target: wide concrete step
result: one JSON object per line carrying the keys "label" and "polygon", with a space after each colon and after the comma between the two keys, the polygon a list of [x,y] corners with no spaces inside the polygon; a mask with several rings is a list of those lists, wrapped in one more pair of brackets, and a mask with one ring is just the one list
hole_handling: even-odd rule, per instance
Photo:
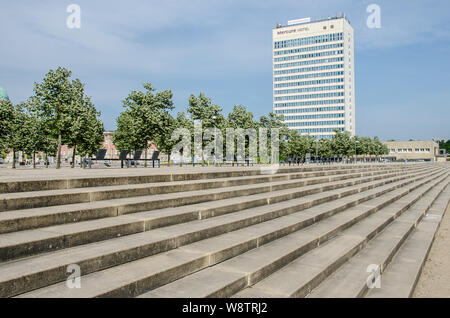
{"label": "wide concrete step", "polygon": [[[376,235],[358,254],[351,259],[324,281],[307,296],[313,298],[347,297],[345,298],[362,297],[367,293],[369,288],[377,288],[380,277],[383,284],[382,274],[389,263],[402,244],[427,212],[433,203],[449,183],[448,177],[428,192],[403,213],[399,216],[394,218],[384,230]],[[363,229],[355,228],[347,234],[355,236]],[[389,211],[387,215],[380,215],[386,218],[390,216]]]}
{"label": "wide concrete step", "polygon": [[[165,182],[221,178],[244,176],[253,176],[262,174],[259,168],[248,168],[246,169],[222,169],[214,171],[201,169],[199,171],[181,172],[177,172],[161,170],[157,172],[138,169],[132,169],[124,171],[110,170],[109,172],[101,171],[93,171],[90,173],[78,173],[74,175],[69,173],[70,177],[60,176],[55,173],[50,173],[47,177],[42,175],[29,177],[25,176],[13,178],[10,180],[0,182],[0,193],[28,192],[35,191],[55,190],[91,187],[98,187],[114,185],[124,185]],[[313,168],[308,170],[294,169],[290,170],[291,172],[300,171],[319,171]],[[281,168],[278,172],[282,174]]]}
{"label": "wide concrete step", "polygon": [[[140,184],[160,182],[167,182],[208,179],[261,175],[265,173],[263,168],[259,167],[250,168],[248,167],[244,169],[236,167],[221,167],[223,168],[205,171],[205,169],[198,168],[199,171],[183,172],[169,172],[162,170],[158,173],[141,169],[131,169],[124,171],[118,171],[113,169],[109,171],[94,171],[91,173],[84,173],[84,176],[62,177],[55,176],[50,173],[48,177],[36,176],[12,178],[7,181],[0,181],[0,193],[8,193],[38,191],[68,189],[90,187],[98,187],[114,185],[123,185]],[[356,167],[367,168],[379,167],[381,169],[388,167],[402,167],[402,164],[394,164],[390,165],[382,164],[376,165],[330,165],[302,167],[279,167],[274,173],[307,172],[322,171],[340,169],[352,169]]]}
{"label": "wide concrete step", "polygon": [[[218,235],[233,228],[249,224],[245,222],[261,222],[268,219],[284,215],[307,208],[312,204],[318,204],[325,201],[326,197],[336,199],[340,196],[349,195],[338,202],[331,202],[320,205],[325,212],[324,217],[328,213],[335,213],[352,205],[374,197],[411,182],[415,179],[408,178],[397,182],[384,180],[389,187],[376,188],[377,183],[373,182],[365,184],[363,188],[356,186],[328,192],[318,193],[289,201],[276,203],[270,206],[260,207],[258,209],[244,208],[233,220],[226,217],[217,218],[213,228],[210,224],[202,225],[203,220],[195,222],[194,226],[186,228],[181,224],[177,227],[172,227],[172,236],[156,231],[140,235],[132,235],[108,241],[58,251],[51,253],[10,262],[0,265],[0,273],[2,273],[0,295],[8,295],[18,293],[62,280],[66,277],[65,268],[72,263],[80,264],[84,273],[91,272],[157,253],[189,243],[186,239],[197,240],[213,235]],[[310,222],[318,221],[320,215],[315,215],[314,218],[309,218]],[[201,237],[198,231],[196,235],[188,236],[195,230],[204,232]],[[179,230],[179,237],[173,237],[174,228]],[[416,180],[424,177],[420,175],[415,175]],[[184,234],[185,241],[180,241]],[[178,213],[173,213],[175,218]],[[368,192],[362,194],[363,190]]]}
{"label": "wide concrete step", "polygon": [[237,186],[278,181],[325,176],[345,174],[359,172],[381,170],[398,170],[402,168],[386,166],[374,168],[366,167],[326,170],[307,172],[290,172],[280,173],[273,175],[263,175],[232,177],[209,179],[203,179],[180,181],[173,181],[150,183],[145,183],[92,187],[39,191],[8,193],[0,194],[0,212],[5,211],[71,204],[143,196],[190,191],[194,191],[217,188]]}
{"label": "wide concrete step", "polygon": [[327,183],[359,178],[365,176],[378,176],[411,173],[415,171],[428,171],[430,168],[420,168],[416,167],[407,172],[402,169],[390,171],[388,170],[360,172],[319,177],[315,177],[246,185],[222,188],[155,195],[82,203],[30,209],[8,211],[0,213],[0,233],[6,233],[63,224],[110,217],[139,212],[184,206],[200,203],[252,195],[253,194],[271,192],[317,184]]}
{"label": "wide concrete step", "polygon": [[[382,230],[398,215],[407,209],[411,204],[420,199],[422,195],[444,180],[442,178],[415,190],[394,203],[383,208],[341,233],[335,238],[289,264],[262,281],[252,286],[237,294],[236,297],[303,297],[324,280],[330,274],[367,244],[367,241],[373,238],[378,232]],[[373,205],[370,203],[363,203],[360,207],[354,208],[344,212],[343,215],[347,213],[361,215],[359,209]]]}
{"label": "wide concrete step", "polygon": [[[78,255],[81,261],[75,257],[77,252],[88,247],[83,246],[54,253],[60,253],[60,258],[65,260],[64,266],[40,273],[41,280],[52,280],[57,272],[63,274],[68,262],[79,264],[82,268],[82,289],[67,289],[64,282],[45,287],[23,295],[27,297],[85,297],[108,296],[134,296],[182,277],[231,257],[241,254],[245,251],[276,240],[284,240],[282,238],[330,215],[332,211],[323,208],[319,205],[303,211],[246,227],[215,237],[197,237],[191,234],[187,236],[182,233],[199,233],[199,229],[190,229],[174,226],[129,236],[100,243],[94,243],[91,248],[83,251],[91,255],[109,243],[109,261],[114,257],[126,258],[117,251],[119,246],[123,249],[125,244],[128,248],[126,261],[130,260],[130,250],[139,248],[140,255],[153,253],[157,250],[162,251],[162,245],[172,244],[178,248],[174,250],[134,261],[110,268],[98,271],[105,263],[94,257],[89,261],[85,255]],[[315,235],[307,245],[311,248],[317,245],[319,241],[331,236],[354,221],[348,220],[340,224],[331,224],[328,228],[308,227],[305,232],[322,231],[320,236]],[[18,263],[26,260],[2,264],[0,272],[16,271],[16,279],[10,276],[10,279],[2,278],[2,290],[12,291],[14,286],[20,286],[21,276],[17,271],[20,267]],[[162,244],[148,248],[144,243],[145,238],[156,234],[159,240],[164,234],[172,236]],[[420,177],[411,187],[417,186],[439,176],[439,174],[431,177]],[[341,204],[344,209],[347,203],[340,202],[349,198],[341,198],[336,201],[334,205],[328,205],[329,209],[334,210]],[[40,259],[35,266],[44,263],[43,258],[54,255],[45,255],[33,259]],[[197,221],[196,224],[217,221],[219,218]],[[358,201],[362,199],[363,193],[357,193],[353,199]],[[223,224],[215,224],[214,228],[219,230],[224,227]],[[129,245],[134,242],[142,244],[138,247]],[[394,190],[401,185],[392,184]],[[278,249],[286,251],[287,245]],[[58,279],[63,280],[66,275],[61,275]],[[386,193],[385,189],[380,189],[382,193]],[[102,260],[108,260],[104,255]],[[369,210],[375,209],[370,206]],[[55,264],[54,260],[49,263]]]}
{"label": "wide concrete step", "polygon": [[[310,255],[320,248],[327,246],[327,241],[359,221],[381,209],[386,204],[381,201],[390,201],[392,196],[388,195],[367,202],[366,206],[360,205],[330,217],[302,230],[221,263],[143,294],[142,297],[228,297],[236,293],[236,297],[287,297],[283,290],[292,289],[292,285],[296,286],[299,280],[307,281],[316,279],[313,273],[313,264],[325,270],[330,270],[324,263],[324,257],[309,257],[307,263],[301,266],[297,264],[301,269],[295,268],[287,275],[283,275],[283,279],[277,279],[270,290],[264,287],[258,288],[249,288],[239,293],[243,288],[253,285],[267,277],[275,277],[280,269],[294,261],[298,264],[299,257],[310,251],[306,256]],[[338,245],[327,249],[327,253],[322,255],[340,260],[344,255],[354,252],[354,244],[356,240],[354,237],[349,237],[344,240],[340,240]],[[419,189],[423,191],[426,181]],[[193,283],[195,288],[188,287]],[[409,190],[417,187],[412,185]],[[277,286],[281,290],[276,290]]]}
{"label": "wide concrete step", "polygon": [[[251,195],[237,202],[224,202],[216,201],[217,206],[210,206],[206,212],[197,206],[192,206],[176,210],[166,209],[158,211],[151,211],[103,219],[56,226],[24,231],[14,232],[0,235],[0,260],[5,261],[36,254],[79,245],[147,231],[158,227],[190,221],[194,219],[211,217],[242,210],[247,200],[247,207],[251,207],[254,211],[259,212],[259,206],[279,204],[272,208],[276,210],[279,206],[283,207],[283,201],[319,193],[318,197],[305,197],[301,204],[296,205],[296,210],[335,199],[339,197],[356,193],[395,181],[412,177],[421,178],[431,172],[427,170],[410,174],[402,174],[394,176],[398,173],[382,174],[375,172],[367,172],[376,176],[351,179],[343,181],[336,181],[318,185],[307,186],[296,189],[290,189],[255,195]],[[320,193],[336,189],[341,189],[335,193]],[[246,223],[241,220],[237,223],[244,227]],[[273,184],[269,184],[268,188],[273,188]],[[430,173],[436,173],[441,170],[437,170]],[[231,220],[230,216],[225,218],[227,220]],[[297,203],[288,201],[288,204]],[[305,178],[303,182],[309,182]]]}
{"label": "wide concrete step", "polygon": [[365,297],[372,298],[407,298],[412,296],[435,237],[439,225],[450,201],[450,186],[446,186],[448,187],[442,192],[415,229],[401,247],[380,277],[380,288],[370,288]]}

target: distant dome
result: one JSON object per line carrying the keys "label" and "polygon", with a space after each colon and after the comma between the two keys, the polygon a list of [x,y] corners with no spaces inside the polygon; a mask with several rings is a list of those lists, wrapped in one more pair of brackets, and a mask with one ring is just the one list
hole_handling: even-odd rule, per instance
{"label": "distant dome", "polygon": [[9,98],[7,94],[5,89],[4,88],[0,86],[0,101],[9,101]]}

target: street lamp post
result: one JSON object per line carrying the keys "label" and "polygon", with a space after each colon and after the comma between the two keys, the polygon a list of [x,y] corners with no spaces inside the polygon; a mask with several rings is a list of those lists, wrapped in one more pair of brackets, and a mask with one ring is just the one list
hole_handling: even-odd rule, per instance
{"label": "street lamp post", "polygon": [[317,137],[315,141],[316,143],[316,161],[318,161],[318,141]]}
{"label": "street lamp post", "polygon": [[216,158],[217,152],[217,137],[216,126],[216,122],[217,116],[214,115],[212,118],[214,121],[214,167],[216,166],[217,162],[217,156]]}

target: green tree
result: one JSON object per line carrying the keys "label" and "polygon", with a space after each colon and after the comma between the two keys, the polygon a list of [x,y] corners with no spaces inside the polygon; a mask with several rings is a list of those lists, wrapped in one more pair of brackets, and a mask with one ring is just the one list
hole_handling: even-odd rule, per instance
{"label": "green tree", "polygon": [[332,143],[331,139],[329,139],[323,138],[323,139],[318,140],[319,144],[318,148],[319,156],[324,157],[330,158],[332,155]]}
{"label": "green tree", "polygon": [[70,145],[73,149],[72,167],[74,167],[75,161],[75,155],[77,154],[83,157],[87,155],[92,156],[102,144],[104,140],[104,127],[102,122],[99,118],[100,114],[93,106],[86,107],[81,110],[78,116],[73,123],[72,129],[73,133],[76,138],[72,139],[73,144]]}
{"label": "green tree", "polygon": [[23,140],[23,146],[21,150],[30,155],[31,155],[33,162],[33,168],[36,168],[36,153],[40,151],[47,152],[50,147],[55,147],[56,144],[53,141],[46,127],[45,123],[39,115],[38,107],[39,103],[35,97],[31,97],[24,103],[19,106],[23,111],[24,126],[20,128],[19,134]]}
{"label": "green tree", "polygon": [[1,99],[0,104],[0,152],[8,152],[9,148],[9,141],[13,132],[12,123],[14,119],[15,111],[14,107],[10,101],[2,101]]}
{"label": "green tree", "polygon": [[[236,129],[243,129],[245,133],[246,129],[254,129],[256,133],[256,137],[257,139],[259,123],[254,120],[254,116],[252,112],[248,112],[245,106],[241,105],[235,105],[232,111],[228,114],[226,127]],[[245,135],[245,154],[248,158],[250,151],[250,139],[249,135]],[[226,134],[226,130],[223,129],[225,127],[221,127],[222,129],[224,152],[226,152],[226,141],[227,143]],[[234,142],[234,146],[236,152],[237,149],[237,138],[235,135]]]}
{"label": "green tree", "polygon": [[331,147],[333,154],[335,154],[341,156],[351,156],[354,152],[354,142],[353,142],[349,132],[347,131],[343,132],[337,129],[333,131],[336,133],[332,136],[332,144],[331,142],[332,147]]}
{"label": "green tree", "polygon": [[122,150],[125,149],[139,149],[143,144],[141,137],[138,130],[138,123],[137,119],[133,117],[131,111],[128,109],[121,113],[116,120],[117,126],[113,139],[113,141],[117,148]]}
{"label": "green tree", "polygon": [[46,124],[51,135],[53,135],[57,140],[57,168],[60,168],[61,162],[61,147],[63,140],[67,138],[70,134],[71,116],[71,106],[73,103],[73,86],[71,80],[70,82],[71,71],[61,67],[59,67],[55,70],[50,70],[46,75],[41,83],[35,83],[34,89],[35,95],[38,101],[38,111],[43,120]]}
{"label": "green tree", "polygon": [[[281,159],[286,158],[288,151],[288,139],[290,134],[290,130],[284,122],[284,115],[278,115],[272,112],[271,112],[266,116],[261,116],[259,122],[259,127],[267,129],[268,150],[271,154],[271,128],[279,128],[279,150]],[[261,158],[261,154],[259,154],[260,160],[265,161],[265,158]]]}
{"label": "green tree", "polygon": [[25,113],[23,107],[23,103],[18,105],[14,106],[13,112],[13,116],[9,124],[10,132],[7,136],[5,146],[13,152],[13,159],[12,168],[16,168],[16,152],[26,148],[27,138],[27,129],[26,125],[27,121],[27,117]]}
{"label": "green tree", "polygon": [[450,154],[450,139],[446,140],[447,141],[443,140],[440,140],[439,143],[439,148],[441,149],[445,149],[447,154]]}
{"label": "green tree", "polygon": [[170,114],[162,117],[163,122],[162,123],[163,128],[155,139],[155,143],[160,150],[168,155],[168,160],[167,164],[170,165],[171,155],[172,149],[181,138],[175,139],[177,138],[172,138],[172,134],[175,129],[179,126],[179,122],[173,118]]}
{"label": "green tree", "polygon": [[382,143],[376,135],[373,140],[374,155],[379,156],[381,156],[388,153],[388,149],[387,146]]}
{"label": "green tree", "polygon": [[283,135],[288,135],[289,133],[289,129],[285,123],[284,122],[284,116],[282,115],[278,115],[272,112],[271,112],[266,116],[261,116],[259,121],[259,125],[262,127],[267,128],[278,128],[283,131]]}
{"label": "green tree", "polygon": [[[214,122],[218,127],[225,124],[225,119],[221,112],[222,112],[222,108],[212,102],[211,98],[207,97],[201,92],[198,97],[192,94],[190,95],[189,100],[187,111],[193,121],[200,120],[202,121],[202,128],[210,128],[214,127]],[[216,119],[213,119],[215,115]]]}
{"label": "green tree", "polygon": [[293,147],[295,150],[288,155],[294,157],[304,158],[306,155],[306,153],[310,153],[315,156],[317,151],[319,156],[320,154],[319,150],[320,146],[320,141],[314,137],[309,135],[302,135],[295,130],[291,130],[292,137],[288,141],[289,145],[293,141]]}
{"label": "green tree", "polygon": [[99,119],[100,113],[96,109],[89,96],[85,95],[84,85],[77,79],[72,82],[72,98],[69,113],[67,117],[69,132],[67,138],[67,145],[73,149],[72,156],[72,168],[74,168],[76,154],[78,154],[82,157],[86,155],[92,156],[101,145],[104,139],[103,133],[104,129],[103,122]]}
{"label": "green tree", "polygon": [[254,117],[252,112],[247,112],[247,110],[245,106],[241,105],[236,105],[233,107],[233,111],[228,114],[228,127],[233,128],[240,128],[245,129],[252,128],[257,129],[259,126],[258,122],[254,121]]}
{"label": "green tree", "polygon": [[[192,94],[190,95],[188,105],[187,112],[190,116],[191,120],[196,121],[201,120],[202,126],[202,130],[215,127],[223,132],[227,125],[227,123],[224,116],[221,114],[222,108],[216,104],[214,104],[210,98],[206,96],[201,92],[198,97]],[[201,151],[202,161],[202,165],[204,165],[204,155],[203,150],[205,146],[208,141],[202,139]]]}
{"label": "green tree", "polygon": [[389,149],[387,145],[385,144],[382,145],[383,150],[382,148],[383,153],[381,154],[388,155],[389,153]]}
{"label": "green tree", "polygon": [[286,159],[288,157],[292,157],[290,158],[296,157],[303,158],[309,150],[309,144],[308,137],[310,136],[303,136],[296,130],[290,130],[286,140],[287,144],[287,146],[285,149],[285,153],[283,153],[282,159]]}
{"label": "green tree", "polygon": [[[175,108],[172,100],[173,95],[171,91],[167,90],[155,93],[156,89],[149,83],[143,83],[144,91],[133,91],[127,96],[123,102],[123,107],[127,109],[120,114],[117,120],[117,130],[114,137],[115,144],[121,149],[147,149],[150,142],[160,141],[167,137],[168,131],[166,124],[171,122],[171,116],[169,112]],[[147,151],[145,151],[145,156],[147,155]]]}
{"label": "green tree", "polygon": [[357,151],[357,155],[359,155],[366,156],[370,154],[371,150],[370,151],[372,142],[371,138],[367,137],[359,137],[356,149]]}

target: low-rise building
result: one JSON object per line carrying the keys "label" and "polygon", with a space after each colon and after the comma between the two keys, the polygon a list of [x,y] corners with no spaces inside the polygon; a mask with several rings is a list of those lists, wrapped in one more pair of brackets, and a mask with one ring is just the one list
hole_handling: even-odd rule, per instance
{"label": "low-rise building", "polygon": [[389,154],[386,156],[395,160],[420,161],[437,161],[437,157],[440,155],[439,148],[439,144],[431,140],[413,140],[409,141],[390,141],[384,142],[389,150]]}

